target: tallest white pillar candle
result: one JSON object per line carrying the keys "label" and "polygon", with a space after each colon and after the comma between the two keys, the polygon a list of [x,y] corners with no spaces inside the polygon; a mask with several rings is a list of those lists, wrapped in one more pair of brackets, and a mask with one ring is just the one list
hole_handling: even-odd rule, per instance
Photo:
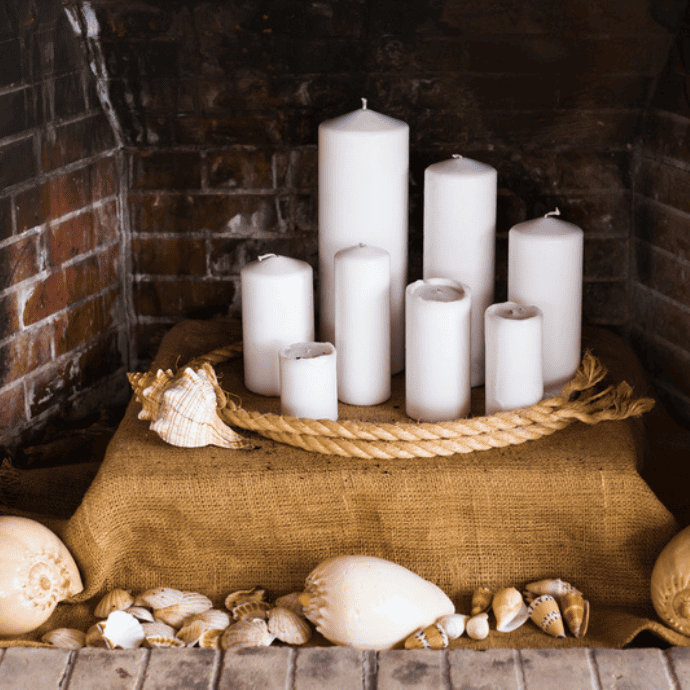
{"label": "tallest white pillar candle", "polygon": [[423,244],[423,279],[436,278],[450,279],[469,287],[472,293],[471,320],[471,386],[478,386],[484,382],[484,312],[494,301],[494,277],[497,189],[497,171],[492,166],[459,156],[428,166],[425,172]]}
{"label": "tallest white pillar candle", "polygon": [[408,223],[409,126],[403,122],[368,109],[365,100],[361,109],[321,123],[318,130],[318,155],[319,223],[318,236],[320,303],[320,339],[335,344],[334,256],[340,250],[361,244],[379,247],[387,251],[390,257],[391,283],[391,372],[396,373],[404,369],[404,298],[407,281]]}

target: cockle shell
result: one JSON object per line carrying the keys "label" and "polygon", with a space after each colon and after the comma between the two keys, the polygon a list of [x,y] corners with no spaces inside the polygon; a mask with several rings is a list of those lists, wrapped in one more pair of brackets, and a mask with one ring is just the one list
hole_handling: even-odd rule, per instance
{"label": "cockle shell", "polygon": [[247,590],[240,590],[227,595],[224,603],[226,608],[231,611],[237,606],[241,604],[254,601],[257,602],[264,601],[266,593],[265,590],[258,587]]}
{"label": "cockle shell", "polygon": [[549,595],[554,597],[558,597],[570,592],[580,592],[573,585],[558,578],[559,579],[545,579],[527,584],[525,588],[527,592],[538,596],[543,595]]}
{"label": "cockle shell", "polygon": [[138,419],[143,420],[153,421],[157,418],[162,393],[170,384],[174,378],[174,374],[170,369],[164,370],[159,369],[156,372],[150,371],[143,373],[132,373],[128,374],[128,379],[137,399],[141,403],[142,408],[138,414]]}
{"label": "cockle shell", "polygon": [[118,611],[111,612],[105,621],[97,624],[109,649],[113,649],[117,648],[128,649],[139,647],[146,637],[141,623],[133,616],[123,611]]}
{"label": "cockle shell", "polygon": [[152,648],[177,648],[186,646],[184,641],[174,636],[173,637],[155,636],[146,637],[145,646]]}
{"label": "cockle shell", "polygon": [[541,595],[531,603],[528,609],[531,619],[540,629],[553,637],[560,638],[565,637],[565,631],[561,614],[557,603],[554,597],[550,595]]}
{"label": "cockle shell", "polygon": [[193,592],[184,592],[183,597],[176,603],[166,607],[154,610],[154,619],[168,624],[176,628],[181,627],[183,623],[189,616],[200,613],[211,609],[213,605],[210,599],[204,595]]}
{"label": "cockle shell", "polygon": [[149,609],[141,606],[130,606],[129,608],[125,609],[127,613],[129,613],[142,622],[153,622],[154,620],[153,615]]}
{"label": "cockle shell", "polygon": [[331,558],[318,565],[306,579],[305,591],[298,597],[306,616],[323,636],[333,643],[360,649],[384,650],[400,645],[416,630],[429,626],[442,616],[454,613],[455,608],[452,602],[439,587],[400,565],[383,559],[361,555],[348,555]]}
{"label": "cockle shell", "polygon": [[414,633],[405,640],[404,647],[407,649],[443,649],[449,646],[449,636],[441,625],[436,623]]}
{"label": "cockle shell", "polygon": [[[217,413],[217,399],[213,384],[217,382],[211,368],[203,368],[195,371],[188,367],[162,392],[157,416],[149,428],[156,433],[165,441],[174,446],[190,448],[212,445],[232,449],[248,448],[250,444],[245,439],[223,423]],[[212,374],[214,381],[209,380]]]}
{"label": "cockle shell", "polygon": [[489,636],[490,628],[488,618],[488,613],[483,612],[471,617],[466,624],[466,631],[469,637],[475,640],[482,640]]}
{"label": "cockle shell", "polygon": [[263,601],[251,601],[249,602],[244,602],[233,607],[232,612],[233,618],[236,620],[255,619],[268,619],[268,613],[273,607],[270,603]]}
{"label": "cockle shell", "polygon": [[583,637],[587,632],[589,621],[590,604],[583,596],[580,592],[571,592],[561,596],[558,600],[563,617],[571,633],[577,638]]}
{"label": "cockle shell", "polygon": [[196,621],[187,622],[181,627],[177,633],[176,637],[184,642],[189,647],[193,646],[197,644],[202,634],[208,630],[214,629],[213,625],[207,622],[200,620],[194,620]]}
{"label": "cockle shell", "polygon": [[282,607],[276,607],[268,610],[268,630],[279,640],[288,644],[299,645],[305,644],[312,637],[312,630],[306,619],[298,615],[292,610]]}
{"label": "cockle shell", "polygon": [[530,616],[528,609],[523,600],[521,593],[515,587],[509,587],[500,590],[494,595],[492,605],[493,611],[496,618],[496,630],[500,632],[511,632],[515,630],[528,620]]}
{"label": "cockle shell", "polygon": [[492,602],[493,596],[493,592],[489,589],[485,587],[479,587],[473,592],[471,604],[471,615],[474,616],[488,610]]}
{"label": "cockle shell", "polygon": [[184,621],[184,626],[198,620],[210,624],[213,628],[220,629],[226,629],[230,624],[230,617],[228,613],[219,609],[210,609],[191,616]]}
{"label": "cockle shell", "polygon": [[134,600],[130,592],[122,589],[114,589],[105,595],[98,604],[94,610],[94,615],[98,618],[106,618],[112,612],[116,610],[125,610],[132,606]]}
{"label": "cockle shell", "polygon": [[198,644],[199,647],[205,649],[220,649],[220,641],[224,633],[224,629],[209,629],[203,633],[199,639]]}
{"label": "cockle shell", "polygon": [[167,607],[177,603],[184,597],[184,592],[177,589],[165,587],[159,587],[148,589],[142,592],[135,598],[134,605],[147,607],[153,609],[158,609]]}
{"label": "cockle shell", "polygon": [[690,527],[685,527],[672,538],[664,547],[657,558],[652,571],[650,586],[652,604],[656,612],[662,621],[670,627],[683,635],[690,636]]}
{"label": "cockle shell", "polygon": [[176,629],[163,622],[156,621],[151,623],[142,623],[142,627],[146,639],[155,637],[164,638],[172,638],[176,637]]}
{"label": "cockle shell", "polygon": [[457,613],[452,614],[440,617],[436,622],[436,624],[441,626],[445,631],[451,640],[461,637],[465,629],[467,621],[470,616]]}
{"label": "cockle shell", "polygon": [[86,646],[86,636],[84,632],[80,630],[72,628],[57,628],[46,633],[42,636],[41,641],[52,645],[58,647],[70,649],[78,649]]}
{"label": "cockle shell", "polygon": [[274,601],[274,606],[278,608],[288,608],[298,615],[304,617],[304,610],[302,606],[299,602],[299,592],[294,592],[289,594],[281,596]]}
{"label": "cockle shell", "polygon": [[276,637],[268,630],[267,621],[259,619],[240,620],[226,629],[221,638],[220,645],[222,649],[271,646],[270,645]]}

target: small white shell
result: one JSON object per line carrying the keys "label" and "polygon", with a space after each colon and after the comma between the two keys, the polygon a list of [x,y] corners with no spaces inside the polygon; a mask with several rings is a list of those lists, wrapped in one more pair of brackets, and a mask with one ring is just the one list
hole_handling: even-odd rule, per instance
{"label": "small white shell", "polygon": [[277,608],[286,608],[292,611],[301,617],[305,617],[303,608],[299,601],[299,597],[300,593],[294,592],[289,594],[281,596],[275,600],[274,605]]}
{"label": "small white shell", "polygon": [[112,612],[118,610],[125,610],[132,606],[134,600],[130,592],[122,589],[114,589],[106,594],[100,601],[94,610],[94,615],[98,618],[106,618]]}
{"label": "small white shell", "polygon": [[240,620],[226,629],[223,634],[220,643],[222,649],[271,646],[270,645],[276,637],[269,630],[265,620],[258,619]]}
{"label": "small white shell", "polygon": [[165,608],[174,604],[181,600],[184,596],[184,592],[178,589],[163,587],[158,587],[142,591],[136,598],[134,602],[134,606],[141,606],[153,609]]}
{"label": "small white shell", "polygon": [[141,623],[133,616],[123,611],[113,611],[105,621],[97,624],[109,649],[113,649],[117,648],[128,649],[139,647],[146,637]]}
{"label": "small white shell", "polygon": [[476,640],[484,640],[489,634],[489,630],[488,613],[484,612],[471,617],[466,624],[466,630],[469,637]]}
{"label": "small white shell", "polygon": [[290,609],[283,607],[277,607],[268,611],[268,629],[277,639],[288,644],[299,645],[305,644],[312,637],[312,630],[308,622],[303,618]]}
{"label": "small white shell", "polygon": [[451,640],[461,637],[465,629],[467,621],[470,616],[457,613],[443,616],[436,621],[436,624],[441,626]]}
{"label": "small white shell", "polygon": [[511,632],[515,630],[523,624],[529,619],[529,611],[523,600],[521,593],[515,587],[509,587],[500,590],[494,595],[492,605],[497,624],[495,629],[500,632]]}
{"label": "small white shell", "polygon": [[42,642],[48,643],[58,647],[70,649],[78,649],[86,646],[85,633],[79,630],[71,628],[57,628],[46,633],[41,638]]}
{"label": "small white shell", "polygon": [[207,611],[212,608],[212,603],[209,598],[201,594],[193,592],[185,592],[182,598],[176,603],[167,607],[154,610],[154,619],[160,621],[164,622],[176,628],[181,627],[183,623],[189,616]]}

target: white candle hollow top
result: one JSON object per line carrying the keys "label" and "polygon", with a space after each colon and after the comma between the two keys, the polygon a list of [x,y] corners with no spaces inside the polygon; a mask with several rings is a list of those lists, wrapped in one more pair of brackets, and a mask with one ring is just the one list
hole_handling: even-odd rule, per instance
{"label": "white candle hollow top", "polygon": [[289,345],[281,350],[281,356],[287,359],[293,360],[308,359],[312,359],[333,354],[335,351],[335,347],[329,343],[301,342]]}
{"label": "white candle hollow top", "polygon": [[493,305],[489,308],[491,314],[501,318],[518,321],[530,319],[541,315],[542,313],[538,307],[531,305],[522,305],[512,302],[507,302],[501,304]]}
{"label": "white candle hollow top", "polygon": [[466,158],[458,154],[454,154],[452,158],[428,166],[427,170],[437,175],[450,176],[462,176],[466,175],[477,176],[496,176],[496,169],[491,166],[469,158]]}
{"label": "white candle hollow top", "polygon": [[464,299],[466,293],[462,288],[446,284],[435,284],[427,282],[418,286],[411,291],[411,296],[420,299],[427,301],[442,302],[451,302]]}

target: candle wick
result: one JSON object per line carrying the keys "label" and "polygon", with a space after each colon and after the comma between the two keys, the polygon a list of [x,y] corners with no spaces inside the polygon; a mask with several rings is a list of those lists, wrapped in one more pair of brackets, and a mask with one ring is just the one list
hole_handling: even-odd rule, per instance
{"label": "candle wick", "polygon": [[555,216],[559,216],[562,214],[561,213],[558,207],[556,207],[555,211],[547,212],[544,217]]}
{"label": "candle wick", "polygon": [[268,258],[274,258],[278,255],[272,254],[274,253],[270,253],[268,254],[262,255],[258,257],[258,261],[262,261]]}
{"label": "candle wick", "polygon": [[452,154],[452,157],[455,159],[460,159],[464,157],[460,154]]}
{"label": "candle wick", "polygon": [[362,104],[362,109],[365,110],[367,109],[367,99],[365,98],[361,98]]}

